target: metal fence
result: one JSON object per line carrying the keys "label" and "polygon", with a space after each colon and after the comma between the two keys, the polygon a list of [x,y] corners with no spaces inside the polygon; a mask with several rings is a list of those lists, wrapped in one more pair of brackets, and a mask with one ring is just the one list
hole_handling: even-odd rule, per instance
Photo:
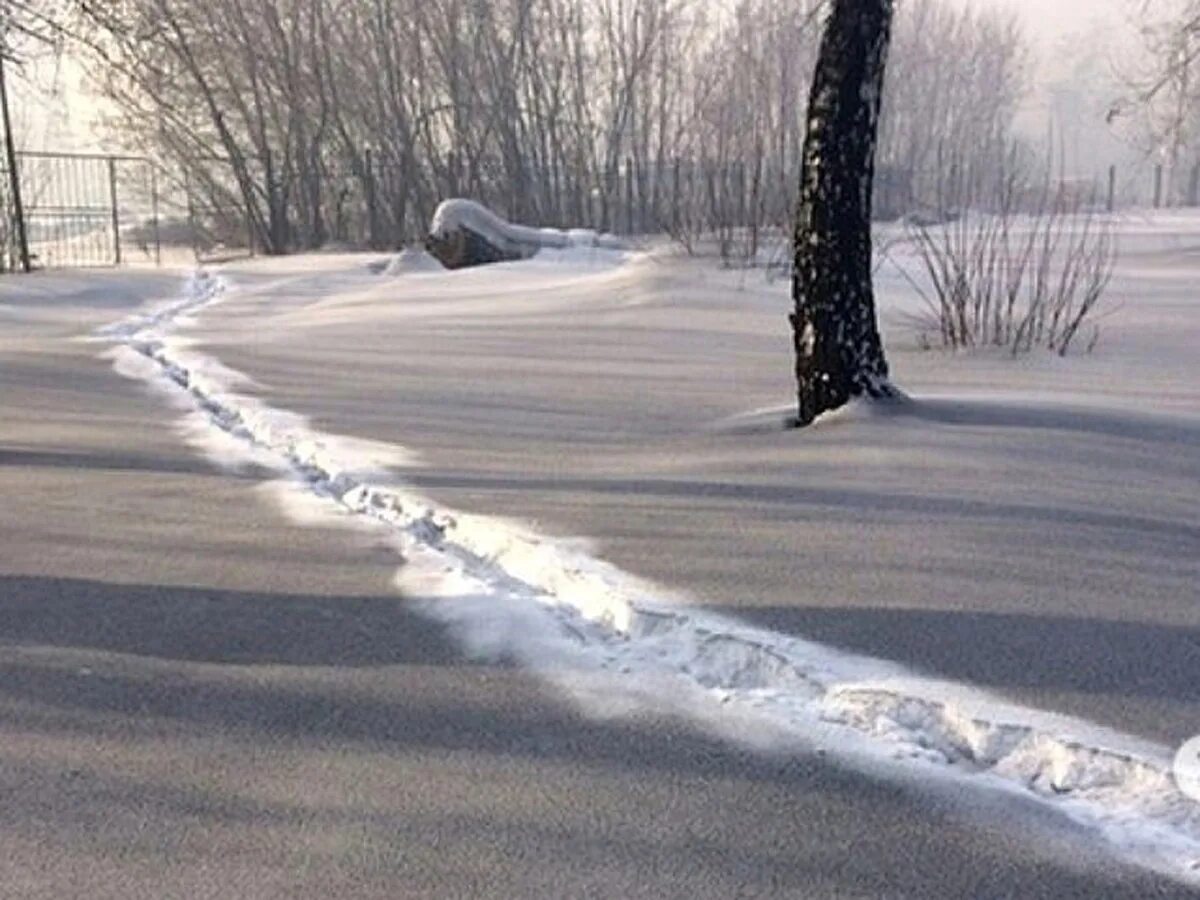
{"label": "metal fence", "polygon": [[[0,271],[31,268],[159,263],[167,250],[203,261],[228,260],[269,248],[281,252],[332,246],[385,249],[422,239],[437,202],[447,196],[468,196],[521,223],[558,227],[588,227],[621,234],[665,233],[687,244],[703,235],[714,235],[724,246],[738,237],[754,250],[761,229],[788,234],[796,196],[798,173],[765,159],[752,165],[679,159],[643,164],[631,159],[615,160],[601,173],[520,166],[515,174],[496,160],[477,160],[470,173],[462,173],[453,154],[437,172],[425,161],[407,170],[380,162],[367,153],[358,171],[339,171],[336,166],[319,167],[310,182],[277,184],[282,201],[273,222],[271,203],[264,202],[266,174],[250,160],[249,189],[239,182],[228,159],[194,158],[171,170],[139,156],[16,151],[16,180],[0,160]],[[918,172],[881,165],[875,180],[875,214],[887,220],[918,212],[941,219],[977,196],[955,170]],[[1077,192],[1082,202],[1110,210],[1131,203],[1197,203],[1200,198],[1200,168],[1167,179],[1161,166],[1153,171],[1153,194],[1143,169],[1119,180],[1115,168],[1108,171],[1107,190],[1086,178],[1059,185]],[[23,214],[18,216],[14,186],[23,198]]]}
{"label": "metal fence", "polygon": [[0,269],[109,266],[136,261],[160,262],[161,252],[158,174],[150,161],[139,157],[23,151],[16,153],[16,186],[21,198],[23,229],[19,227],[12,174],[0,163],[0,247]]}

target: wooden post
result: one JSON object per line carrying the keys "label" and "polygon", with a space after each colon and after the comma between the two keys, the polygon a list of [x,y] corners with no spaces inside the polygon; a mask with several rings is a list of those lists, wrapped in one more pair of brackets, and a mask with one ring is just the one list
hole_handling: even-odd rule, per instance
{"label": "wooden post", "polygon": [[1110,165],[1108,172],[1107,205],[1107,213],[1113,213],[1115,209],[1116,175],[1117,170],[1115,165]]}
{"label": "wooden post", "polygon": [[1154,189],[1154,208],[1157,209],[1161,208],[1163,199],[1162,195],[1163,185],[1163,167],[1161,163],[1155,166]]}
{"label": "wooden post", "polygon": [[1200,205],[1200,161],[1192,167],[1189,185],[1189,206],[1195,207]]}

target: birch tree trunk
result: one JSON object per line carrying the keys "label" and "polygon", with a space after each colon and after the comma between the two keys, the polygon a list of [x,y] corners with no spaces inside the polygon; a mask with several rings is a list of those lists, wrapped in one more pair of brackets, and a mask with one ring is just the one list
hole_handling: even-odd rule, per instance
{"label": "birch tree trunk", "polygon": [[858,395],[889,396],[892,392],[876,319],[872,282],[871,209],[875,151],[884,75],[894,0],[834,0],[823,34],[808,109],[801,178],[801,193],[795,233],[793,289],[794,311],[790,318],[793,330],[798,390],[797,424],[801,427]]}

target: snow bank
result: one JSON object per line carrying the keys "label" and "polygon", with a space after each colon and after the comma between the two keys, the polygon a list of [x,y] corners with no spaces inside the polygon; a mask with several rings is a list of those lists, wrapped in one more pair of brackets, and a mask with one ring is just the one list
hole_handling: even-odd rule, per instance
{"label": "snow bank", "polygon": [[1200,881],[1200,805],[1185,797],[1172,778],[1170,750],[1081,721],[1005,703],[975,688],[914,675],[891,663],[841,652],[806,640],[749,626],[674,601],[662,591],[590,555],[579,544],[552,541],[511,522],[447,510],[404,488],[380,483],[339,439],[316,432],[301,418],[232,391],[236,374],[183,350],[168,336],[172,324],[221,298],[225,286],[219,278],[201,275],[190,280],[185,298],[110,327],[106,335],[148,363],[123,372],[164,382],[217,430],[290,477],[310,503],[316,497],[331,511],[392,536],[405,560],[396,579],[406,595],[448,626],[473,654],[514,658],[604,712],[645,706],[689,717],[731,739],[750,743],[766,732],[872,766],[895,767],[908,774],[946,777],[1035,799],[1094,829],[1131,858],[1187,881]]}

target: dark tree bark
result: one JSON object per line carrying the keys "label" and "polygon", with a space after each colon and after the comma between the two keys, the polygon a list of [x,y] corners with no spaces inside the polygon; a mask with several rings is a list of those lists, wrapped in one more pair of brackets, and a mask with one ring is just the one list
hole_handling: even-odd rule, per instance
{"label": "dark tree bark", "polygon": [[802,162],[801,193],[796,226],[792,316],[798,389],[798,426],[808,425],[821,413],[838,408],[856,395],[887,396],[893,394],[877,325],[872,284],[871,207],[876,137],[894,0],[833,0],[821,44],[807,115],[807,131]]}

